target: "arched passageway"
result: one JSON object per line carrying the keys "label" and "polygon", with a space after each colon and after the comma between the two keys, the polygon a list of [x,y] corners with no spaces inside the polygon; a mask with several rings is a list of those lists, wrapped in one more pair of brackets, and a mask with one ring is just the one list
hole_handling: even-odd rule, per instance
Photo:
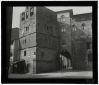
{"label": "arched passageway", "polygon": [[72,69],[72,62],[70,53],[66,50],[63,50],[59,52],[60,62],[60,69],[63,70]]}

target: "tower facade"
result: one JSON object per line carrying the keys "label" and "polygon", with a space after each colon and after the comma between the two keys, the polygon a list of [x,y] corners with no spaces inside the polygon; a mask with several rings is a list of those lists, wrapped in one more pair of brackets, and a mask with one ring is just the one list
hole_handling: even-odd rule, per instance
{"label": "tower facade", "polygon": [[20,29],[19,33],[20,41],[20,59],[24,59],[25,60],[27,64],[27,68],[29,73],[36,73],[52,71],[57,69],[56,66],[57,62],[56,57],[59,47],[59,45],[58,41],[59,41],[58,37],[58,33],[59,31],[57,25],[57,18],[56,14],[52,11],[44,7],[26,7],[26,9],[22,14],[21,12],[20,19]]}
{"label": "tower facade", "polygon": [[70,10],[66,10],[60,11],[57,12],[57,20],[59,23],[60,29],[59,27],[60,31],[60,44],[61,50],[65,50],[69,52],[71,56],[71,18],[73,15],[73,11],[71,8]]}

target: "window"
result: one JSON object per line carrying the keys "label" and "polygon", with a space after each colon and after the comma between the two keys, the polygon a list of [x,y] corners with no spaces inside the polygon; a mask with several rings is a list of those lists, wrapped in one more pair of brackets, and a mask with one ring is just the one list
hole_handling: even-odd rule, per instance
{"label": "window", "polygon": [[26,39],[24,39],[23,42],[23,44],[26,44]]}
{"label": "window", "polygon": [[31,15],[32,17],[33,13],[34,10],[32,6],[30,9],[30,17]]}
{"label": "window", "polygon": [[73,31],[76,31],[76,26],[74,25],[72,25]]}
{"label": "window", "polygon": [[26,45],[26,38],[24,41]]}
{"label": "window", "polygon": [[49,28],[47,25],[47,30],[48,32]]}
{"label": "window", "polygon": [[81,27],[82,31],[83,29],[84,31],[85,23],[82,23]]}
{"label": "window", "polygon": [[24,51],[24,56],[26,56],[26,51]]}
{"label": "window", "polygon": [[64,22],[65,20],[65,16],[63,15],[61,15],[61,21]]}
{"label": "window", "polygon": [[26,28],[26,31],[30,30],[29,29],[28,25]]}
{"label": "window", "polygon": [[61,32],[66,32],[66,30],[67,29],[63,28],[62,27]]}
{"label": "window", "polygon": [[23,12],[22,15],[22,21],[25,20],[25,12]]}
{"label": "window", "polygon": [[29,15],[27,10],[26,15],[26,19],[27,19]]}
{"label": "window", "polygon": [[36,52],[34,52],[34,55],[36,55]]}

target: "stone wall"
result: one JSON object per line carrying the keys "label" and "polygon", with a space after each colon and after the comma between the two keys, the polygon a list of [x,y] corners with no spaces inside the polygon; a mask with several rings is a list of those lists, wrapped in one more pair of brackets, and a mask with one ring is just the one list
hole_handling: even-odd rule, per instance
{"label": "stone wall", "polygon": [[36,66],[37,68],[36,69],[37,73],[44,72],[49,72],[54,71],[59,67],[56,66],[57,62],[57,51],[55,50],[44,48],[37,47],[37,51],[36,62]]}

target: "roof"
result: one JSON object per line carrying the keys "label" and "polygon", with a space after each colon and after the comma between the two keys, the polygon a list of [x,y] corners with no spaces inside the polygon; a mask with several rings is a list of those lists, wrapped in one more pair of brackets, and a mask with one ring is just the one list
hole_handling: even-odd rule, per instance
{"label": "roof", "polygon": [[60,13],[69,12],[73,12],[73,10],[71,9],[67,10],[56,11],[56,13]]}
{"label": "roof", "polygon": [[83,21],[88,20],[92,20],[92,13],[83,13],[85,14],[80,14],[74,15],[71,17],[77,21]]}
{"label": "roof", "polygon": [[19,38],[19,28],[12,28],[11,35],[11,40],[14,40]]}
{"label": "roof", "polygon": [[73,10],[71,9],[68,10],[56,11],[57,14],[62,13],[70,12],[70,16],[74,15],[73,14]]}

